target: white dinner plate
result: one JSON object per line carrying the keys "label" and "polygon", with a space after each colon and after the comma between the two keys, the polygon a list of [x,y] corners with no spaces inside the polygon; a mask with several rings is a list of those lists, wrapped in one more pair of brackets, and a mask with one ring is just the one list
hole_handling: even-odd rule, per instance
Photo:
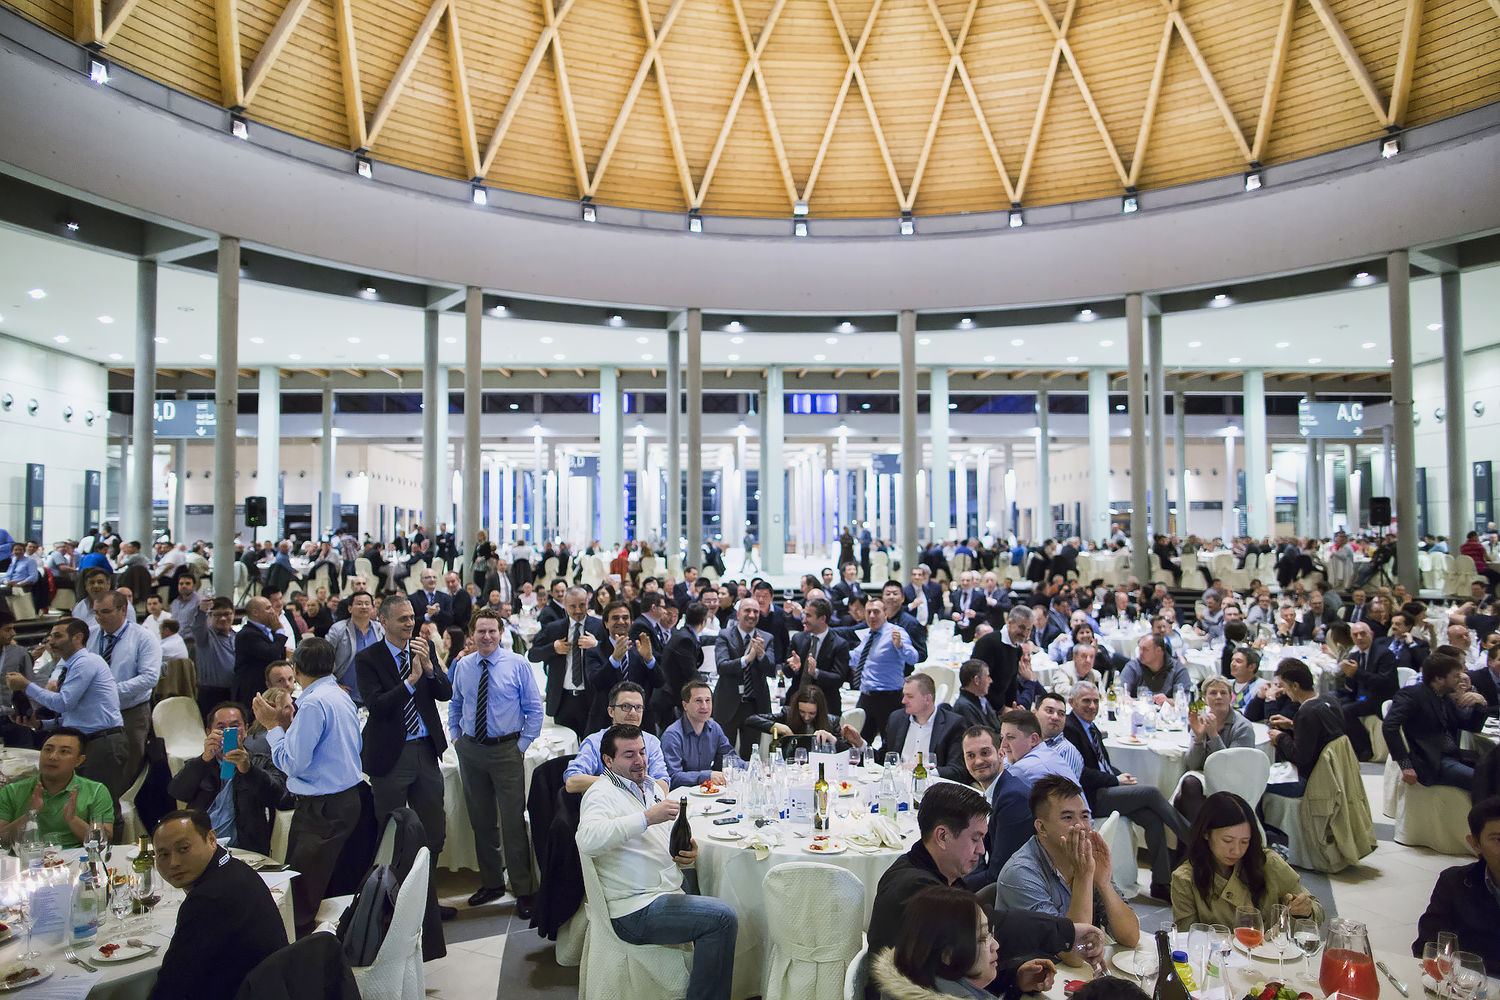
{"label": "white dinner plate", "polygon": [[838,841],[828,840],[811,842],[803,845],[803,850],[810,854],[824,856],[841,854],[848,850],[847,845]]}
{"label": "white dinner plate", "polygon": [[721,816],[730,812],[732,807],[726,804],[716,804],[714,805],[701,807],[698,811],[698,816],[709,817]]}
{"label": "white dinner plate", "polygon": [[50,964],[33,965],[26,963],[32,968],[37,970],[39,974],[17,981],[0,980],[0,991],[12,991],[21,989],[43,981],[51,977],[56,968]]}
{"label": "white dinner plate", "polygon": [[691,794],[704,798],[716,798],[725,794],[726,789],[722,787],[710,792],[702,790],[701,787],[694,785],[691,790]]}
{"label": "white dinner plate", "polygon": [[1111,960],[1117,969],[1129,975],[1138,977],[1140,974],[1137,962],[1137,952],[1130,950],[1123,950],[1116,953]]}
{"label": "white dinner plate", "polygon": [[729,842],[739,841],[744,839],[744,833],[726,826],[724,827],[716,827],[708,833],[708,837],[713,840]]}
{"label": "white dinner plate", "polygon": [[1280,959],[1300,959],[1304,957],[1303,952],[1294,942],[1284,941],[1264,941],[1253,949],[1247,948],[1236,936],[1232,939],[1234,948],[1241,953],[1258,959],[1274,961]]}
{"label": "white dinner plate", "polygon": [[120,940],[120,947],[107,957],[101,950],[102,945],[92,948],[87,956],[89,961],[103,963],[117,963],[126,962],[152,954],[157,950],[157,946],[151,945],[130,945]]}

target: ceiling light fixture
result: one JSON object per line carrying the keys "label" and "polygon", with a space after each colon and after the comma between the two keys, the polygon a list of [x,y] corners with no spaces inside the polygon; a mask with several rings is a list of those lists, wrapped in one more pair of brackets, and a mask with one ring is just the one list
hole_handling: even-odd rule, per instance
{"label": "ceiling light fixture", "polygon": [[1438,332],[1443,329],[1443,325],[1440,323],[1431,323],[1427,325],[1427,329],[1431,332]]}
{"label": "ceiling light fixture", "polygon": [[445,337],[445,343],[450,344],[457,344],[457,337]]}
{"label": "ceiling light fixture", "polygon": [[1236,364],[1240,363],[1242,359],[1239,357],[1231,357],[1227,359],[1230,364]]}
{"label": "ceiling light fixture", "polygon": [[846,333],[854,332],[856,328],[852,322],[845,319],[844,321],[840,322],[837,329],[841,332]]}
{"label": "ceiling light fixture", "polygon": [[744,337],[731,337],[731,343],[738,345],[744,342]]}
{"label": "ceiling light fixture", "polygon": [[264,344],[264,338],[256,336],[249,339],[252,344],[259,345]]}
{"label": "ceiling light fixture", "polygon": [[109,356],[111,360],[118,361],[122,359],[122,355],[119,353],[111,353]]}
{"label": "ceiling light fixture", "polygon": [[1084,322],[1092,322],[1098,318],[1098,314],[1090,308],[1086,307],[1077,313],[1076,320]]}
{"label": "ceiling light fixture", "polygon": [[1281,342],[1276,342],[1275,347],[1278,349],[1285,349],[1290,346],[1289,342],[1283,341]]}
{"label": "ceiling light fixture", "polygon": [[56,343],[61,344],[65,344],[69,342],[69,338],[65,335],[58,335],[53,338]]}
{"label": "ceiling light fixture", "polygon": [[974,326],[974,320],[970,317],[962,317],[957,326],[961,329],[972,329]]}
{"label": "ceiling light fixture", "polygon": [[621,327],[625,325],[625,320],[623,316],[619,314],[612,314],[607,321],[608,325],[615,327]]}
{"label": "ceiling light fixture", "polygon": [[367,282],[361,286],[359,292],[360,296],[367,299],[372,299],[378,297],[378,290],[373,283]]}
{"label": "ceiling light fixture", "polygon": [[993,363],[996,359],[996,355],[986,355],[981,359],[986,363]]}
{"label": "ceiling light fixture", "polygon": [[691,233],[701,233],[703,230],[703,220],[699,209],[695,208],[689,210],[688,219],[688,231]]}
{"label": "ceiling light fixture", "polygon": [[539,338],[539,343],[546,345],[553,343],[554,338],[550,336],[543,336]]}
{"label": "ceiling light fixture", "polygon": [[649,362],[653,360],[653,355],[649,353],[641,354],[641,360]]}
{"label": "ceiling light fixture", "polygon": [[641,345],[645,345],[649,342],[649,338],[644,336],[636,337],[636,343]]}
{"label": "ceiling light fixture", "polygon": [[829,345],[836,345],[838,342],[838,338],[834,337],[825,337],[825,343]]}
{"label": "ceiling light fixture", "polygon": [[1022,210],[1020,204],[1013,202],[1010,207],[1009,214],[1009,228],[1021,228],[1024,224],[1024,219]]}
{"label": "ceiling light fixture", "polygon": [[826,361],[826,355],[822,354],[815,354],[812,359],[816,362],[821,362]]}
{"label": "ceiling light fixture", "polygon": [[206,361],[211,361],[213,357],[211,354],[206,353],[198,355],[200,359]]}
{"label": "ceiling light fixture", "polygon": [[471,179],[470,191],[472,204],[481,207],[486,207],[488,203],[488,196],[486,188],[479,177],[475,177]]}
{"label": "ceiling light fixture", "polygon": [[46,291],[40,288],[34,288],[28,291],[28,296],[34,300],[40,300],[46,297]]}
{"label": "ceiling light fixture", "polygon": [[1068,364],[1077,363],[1079,359],[1078,356],[1069,356],[1065,359]]}
{"label": "ceiling light fixture", "polygon": [[910,236],[914,234],[914,220],[910,211],[903,211],[899,223],[899,231],[902,236]]}
{"label": "ceiling light fixture", "polygon": [[1020,338],[1013,338],[1010,343],[1014,347],[1020,347],[1024,345],[1024,339]]}
{"label": "ceiling light fixture", "polygon": [[1201,341],[1190,341],[1187,346],[1191,349],[1199,348],[1203,345]]}
{"label": "ceiling light fixture", "polygon": [[98,322],[105,325],[109,325],[114,323],[114,318],[109,315],[100,315],[98,318]]}
{"label": "ceiling light fixture", "polygon": [[512,411],[516,411],[520,408],[518,403],[513,402],[509,404],[509,409]]}
{"label": "ceiling light fixture", "polygon": [[359,337],[355,336],[351,336],[347,338],[347,342],[351,344],[359,344],[361,341]]}
{"label": "ceiling light fixture", "polygon": [[1365,270],[1359,270],[1354,276],[1352,283],[1358,286],[1363,286],[1376,283],[1378,279],[1370,272]]}
{"label": "ceiling light fixture", "polygon": [[794,237],[807,237],[809,232],[807,222],[800,219],[794,220],[793,231]]}
{"label": "ceiling light fixture", "polygon": [[248,142],[249,136],[248,122],[241,114],[233,112],[230,115],[230,133],[233,137]]}
{"label": "ceiling light fixture", "polygon": [[1386,136],[1381,142],[1380,147],[1380,155],[1382,159],[1392,159],[1399,155],[1402,151],[1402,142],[1400,134]]}
{"label": "ceiling light fixture", "polygon": [[92,84],[99,85],[107,85],[109,81],[109,71],[107,62],[101,58],[91,56],[89,64],[89,79]]}
{"label": "ceiling light fixture", "polygon": [[736,319],[726,324],[724,329],[729,332],[737,332],[745,329],[743,324],[740,320]]}
{"label": "ceiling light fixture", "polygon": [[565,355],[560,353],[552,355],[555,361],[565,361]]}
{"label": "ceiling light fixture", "polygon": [[1259,190],[1263,187],[1263,176],[1257,164],[1254,168],[1244,174],[1244,189],[1247,193]]}
{"label": "ceiling light fixture", "polygon": [[581,210],[581,220],[587,223],[593,223],[597,222],[597,209],[590,196],[584,196],[581,200],[580,204]]}
{"label": "ceiling light fixture", "polygon": [[78,233],[81,227],[79,222],[71,216],[66,216],[63,221],[63,226],[69,233]]}
{"label": "ceiling light fixture", "polygon": [[727,354],[727,359],[732,362],[736,362],[740,360],[740,355],[736,354]]}
{"label": "ceiling light fixture", "polygon": [[794,203],[794,208],[793,212],[794,216],[807,216],[809,211],[809,206],[807,201],[803,200],[796,200]]}
{"label": "ceiling light fixture", "polygon": [[931,344],[930,338],[921,338],[916,342],[922,346],[927,346]]}
{"label": "ceiling light fixture", "polygon": [[1307,363],[1311,365],[1315,365],[1320,364],[1322,359],[1319,357],[1312,357],[1314,358],[1309,358]]}
{"label": "ceiling light fixture", "polygon": [[1367,350],[1376,348],[1377,344],[1374,342],[1366,342],[1361,345],[1363,349]]}
{"label": "ceiling light fixture", "polygon": [[168,343],[167,338],[158,336],[154,338],[155,342],[159,345]]}
{"label": "ceiling light fixture", "polygon": [[1208,305],[1212,308],[1223,308],[1233,304],[1233,298],[1226,292],[1218,292],[1212,299]]}
{"label": "ceiling light fixture", "polygon": [[1134,187],[1127,187],[1126,192],[1122,199],[1121,208],[1123,214],[1131,214],[1136,213],[1139,209],[1139,204],[1138,195]]}
{"label": "ceiling light fixture", "polygon": [[293,361],[300,361],[303,357],[299,354],[293,353],[288,355],[289,359]]}
{"label": "ceiling light fixture", "polygon": [[1107,339],[1099,341],[1099,346],[1102,348],[1109,348],[1114,346],[1114,340]]}
{"label": "ceiling light fixture", "polygon": [[377,354],[377,360],[383,361],[387,361],[390,359],[390,355],[385,353]]}
{"label": "ceiling light fixture", "polygon": [[373,166],[372,162],[368,157],[361,155],[356,155],[355,166],[357,175],[362,178],[368,180],[373,179]]}

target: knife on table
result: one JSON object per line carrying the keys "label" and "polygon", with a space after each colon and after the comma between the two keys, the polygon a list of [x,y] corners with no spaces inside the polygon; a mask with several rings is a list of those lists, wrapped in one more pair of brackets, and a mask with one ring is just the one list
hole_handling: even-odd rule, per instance
{"label": "knife on table", "polygon": [[1409,997],[1409,991],[1405,984],[1396,978],[1383,960],[1376,963],[1379,969],[1396,989],[1403,997]]}

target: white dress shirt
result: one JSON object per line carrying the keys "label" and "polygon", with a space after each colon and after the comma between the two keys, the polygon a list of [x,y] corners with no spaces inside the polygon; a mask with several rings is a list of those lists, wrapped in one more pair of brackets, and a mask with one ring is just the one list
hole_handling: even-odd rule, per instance
{"label": "white dress shirt", "polygon": [[924,755],[924,766],[932,762],[930,746],[936,712],[924,723],[919,723],[915,717],[911,718],[902,752],[902,762],[914,764],[918,751]]}

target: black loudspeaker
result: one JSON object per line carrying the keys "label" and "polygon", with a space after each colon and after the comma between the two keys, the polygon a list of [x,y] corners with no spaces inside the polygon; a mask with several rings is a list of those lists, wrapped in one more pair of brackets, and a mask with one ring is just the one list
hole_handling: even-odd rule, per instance
{"label": "black loudspeaker", "polygon": [[267,502],[265,496],[247,496],[244,503],[246,523],[247,527],[263,527],[267,525]]}
{"label": "black loudspeaker", "polygon": [[1391,501],[1389,497],[1370,497],[1370,522],[1372,526],[1381,527],[1388,527],[1391,522]]}

